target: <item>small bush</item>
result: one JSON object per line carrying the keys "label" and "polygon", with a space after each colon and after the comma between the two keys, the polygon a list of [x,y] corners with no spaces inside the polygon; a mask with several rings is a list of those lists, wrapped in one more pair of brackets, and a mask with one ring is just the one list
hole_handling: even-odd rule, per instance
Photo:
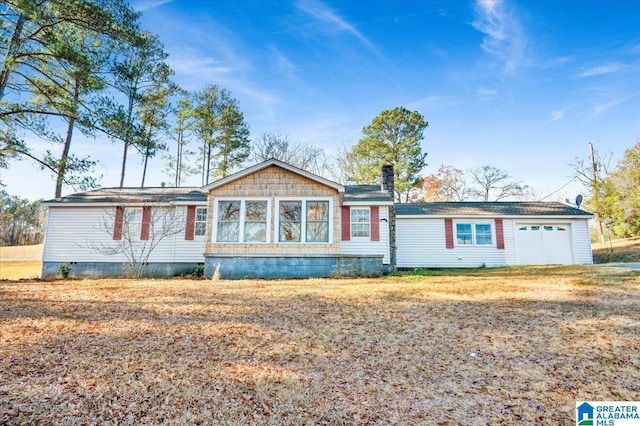
{"label": "small bush", "polygon": [[61,264],[59,267],[59,273],[63,279],[68,279],[72,270],[71,266],[65,263],[66,264]]}

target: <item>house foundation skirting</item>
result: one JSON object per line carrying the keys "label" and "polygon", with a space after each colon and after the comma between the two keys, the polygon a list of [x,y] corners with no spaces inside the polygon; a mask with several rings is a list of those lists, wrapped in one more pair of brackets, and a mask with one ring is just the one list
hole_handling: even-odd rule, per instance
{"label": "house foundation skirting", "polygon": [[207,278],[212,278],[217,268],[221,279],[265,278],[263,279],[292,278],[332,277],[341,276],[380,276],[386,271],[382,256],[316,255],[312,256],[288,255],[262,255],[246,256],[213,254],[205,256],[205,266],[204,273]]}
{"label": "house foundation skirting", "polygon": [[[60,270],[61,265],[68,265],[70,269],[69,277],[73,278],[119,278],[127,276],[127,264],[124,262],[57,262],[43,261],[42,279],[61,277]],[[165,263],[148,263],[146,269],[145,277],[157,278],[170,277],[198,273],[202,274],[203,263],[176,263],[169,262]]]}

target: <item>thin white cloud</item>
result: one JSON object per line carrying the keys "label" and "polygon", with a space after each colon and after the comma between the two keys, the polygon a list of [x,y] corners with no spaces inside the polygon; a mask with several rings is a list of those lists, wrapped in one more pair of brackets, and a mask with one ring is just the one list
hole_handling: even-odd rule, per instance
{"label": "thin white cloud", "polygon": [[476,92],[480,97],[487,98],[497,96],[498,92],[496,90],[484,87],[479,87]]}
{"label": "thin white cloud", "polygon": [[165,4],[172,2],[172,0],[140,0],[132,2],[133,9],[139,12],[142,12],[157,8]]}
{"label": "thin white cloud", "polygon": [[167,62],[178,75],[183,75],[198,76],[203,80],[207,81],[208,80],[220,78],[224,75],[228,74],[234,70],[232,67],[222,65],[221,62],[211,58],[200,56],[193,56],[187,53],[181,54],[174,54],[167,58]]}
{"label": "thin white cloud", "polygon": [[294,78],[296,69],[295,65],[274,45],[269,45],[270,58],[274,69],[278,74],[283,74],[290,78]]}
{"label": "thin white cloud", "polygon": [[589,68],[580,73],[578,77],[589,77],[613,73],[620,71],[624,68],[620,63],[608,63],[610,64],[605,64]]}
{"label": "thin white cloud", "polygon": [[193,51],[187,51],[169,56],[167,62],[175,72],[177,82],[184,88],[188,90],[198,90],[209,84],[216,84],[231,91],[235,95],[242,94],[249,97],[266,107],[280,102],[279,98],[269,93],[256,88],[254,84],[243,78],[242,65],[236,66],[225,65],[220,61]]}
{"label": "thin white cloud", "polygon": [[612,100],[603,104],[599,104],[594,106],[593,113],[593,117],[597,116],[606,111],[613,108],[631,98],[633,96],[626,96],[624,97]]}
{"label": "thin white cloud", "polygon": [[318,21],[328,26],[332,31],[347,32],[356,38],[371,51],[378,56],[382,55],[368,38],[367,38],[351,24],[341,17],[320,1],[301,0],[297,4],[298,8]]}
{"label": "thin white cloud", "polygon": [[502,62],[505,75],[514,75],[525,62],[525,52],[527,48],[528,42],[521,25],[515,13],[507,9],[506,3],[500,0],[476,0],[475,7],[476,19],[471,25],[484,35],[482,49]]}
{"label": "thin white cloud", "polygon": [[458,103],[450,99],[445,98],[441,96],[429,96],[412,102],[410,102],[407,106],[409,109],[421,111],[430,111],[439,110],[445,107],[453,106]]}
{"label": "thin white cloud", "polygon": [[554,122],[563,119],[566,113],[570,108],[571,107],[565,107],[565,108],[558,110],[552,111],[551,116],[551,122]]}

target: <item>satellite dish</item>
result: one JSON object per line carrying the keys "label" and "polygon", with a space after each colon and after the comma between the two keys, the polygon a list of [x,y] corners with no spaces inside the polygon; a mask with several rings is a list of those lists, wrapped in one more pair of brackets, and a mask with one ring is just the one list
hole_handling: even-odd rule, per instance
{"label": "satellite dish", "polygon": [[577,206],[579,208],[583,201],[583,197],[580,193],[576,198],[575,203]]}

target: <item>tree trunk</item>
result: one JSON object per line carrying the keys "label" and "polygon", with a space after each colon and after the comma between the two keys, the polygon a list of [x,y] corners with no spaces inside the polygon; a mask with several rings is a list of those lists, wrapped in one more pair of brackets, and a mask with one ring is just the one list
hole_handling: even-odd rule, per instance
{"label": "tree trunk", "polygon": [[142,175],[141,188],[143,188],[145,183],[146,172],[148,163],[148,159],[150,155],[149,145],[151,142],[151,136],[153,127],[150,124],[149,129],[147,135],[147,145],[145,149],[144,160],[143,173]]}
{"label": "tree trunk", "polygon": [[145,154],[143,169],[143,171],[141,183],[141,188],[144,188],[146,173],[149,155],[149,152],[147,147]]}
{"label": "tree trunk", "polygon": [[[63,183],[66,170],[67,161],[73,134],[75,123],[75,117],[70,116],[68,119],[68,124],[66,137],[62,154],[59,162],[56,181],[55,198],[61,197]],[[77,105],[79,98],[79,82],[77,78],[74,81],[74,88],[72,105]]]}
{"label": "tree trunk", "polygon": [[26,19],[24,15],[20,14],[13,33],[4,59],[3,58],[2,68],[0,71],[0,101],[4,97],[6,86],[8,82],[10,73],[10,64],[18,51],[20,44],[20,39]]}
{"label": "tree trunk", "polygon": [[130,143],[130,127],[132,122],[133,106],[133,99],[130,95],[128,106],[127,119],[127,126],[125,129],[125,135],[123,156],[122,163],[121,175],[120,184],[121,189],[124,185],[125,172],[126,168],[127,153]]}
{"label": "tree trunk", "polygon": [[[182,151],[182,141],[183,129],[178,130],[177,145],[176,164],[175,187],[180,187],[181,183]],[[182,126],[182,124],[179,125]]]}

